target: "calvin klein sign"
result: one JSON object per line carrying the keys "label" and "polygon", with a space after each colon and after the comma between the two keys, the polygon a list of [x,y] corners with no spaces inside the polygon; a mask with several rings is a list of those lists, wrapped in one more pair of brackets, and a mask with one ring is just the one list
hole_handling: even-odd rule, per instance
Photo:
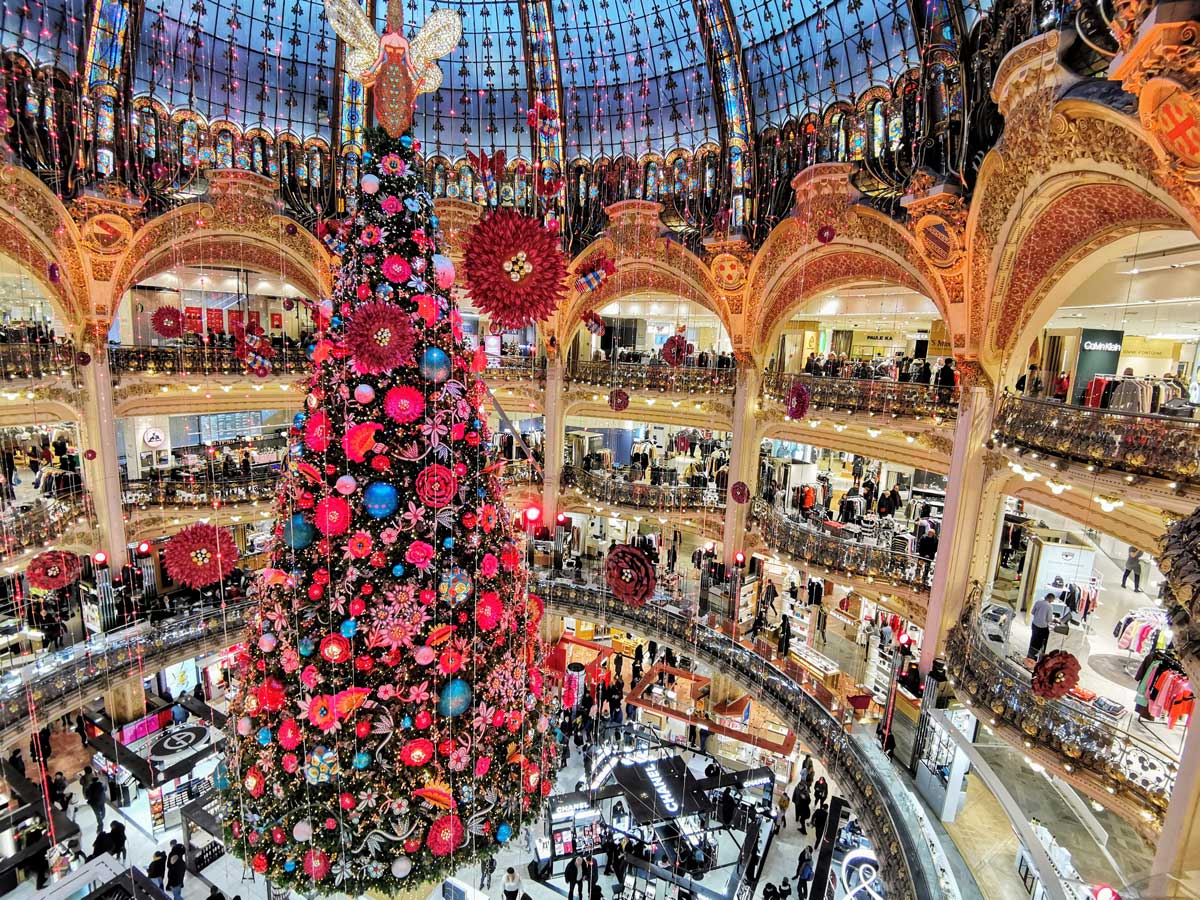
{"label": "calvin klein sign", "polygon": [[1121,342],[1101,341],[1085,341],[1083,345],[1084,350],[1089,351],[1095,351],[1120,352],[1122,348]]}
{"label": "calvin klein sign", "polygon": [[1116,374],[1123,344],[1124,332],[1119,330],[1093,329],[1081,329],[1080,345],[1074,381],[1071,387],[1074,396],[1077,400],[1093,377],[1099,374]]}

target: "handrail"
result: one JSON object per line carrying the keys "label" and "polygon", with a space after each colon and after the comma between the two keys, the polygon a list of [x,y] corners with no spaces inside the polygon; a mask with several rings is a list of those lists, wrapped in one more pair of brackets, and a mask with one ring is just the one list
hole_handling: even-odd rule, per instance
{"label": "handrail", "polygon": [[608,503],[642,509],[665,510],[723,509],[725,505],[723,494],[715,488],[677,485],[655,485],[619,481],[607,475],[602,475],[573,466],[566,466],[563,470],[563,484],[577,486],[586,496]]}
{"label": "handrail", "polygon": [[774,550],[850,575],[904,585],[919,591],[928,591],[932,577],[932,565],[923,568],[919,557],[823,534],[789,519],[781,511],[757,497],[751,509],[760,526],[760,532],[766,544]]}
{"label": "handrail", "polygon": [[68,524],[83,517],[94,518],[94,512],[90,494],[85,490],[81,489],[37,505],[30,509],[0,517],[0,562],[51,542],[64,533]]}
{"label": "handrail", "polygon": [[148,508],[152,506],[177,506],[224,505],[273,499],[279,484],[279,473],[272,472],[247,477],[240,474],[229,476],[222,475],[212,479],[203,474],[182,479],[122,479],[122,502],[127,510]]}
{"label": "handrail", "polygon": [[536,467],[527,459],[507,460],[501,474],[501,481],[507,485],[530,484],[542,484],[542,471]]}
{"label": "handrail", "polygon": [[72,384],[77,384],[76,349],[69,341],[53,342],[0,342],[0,378],[8,381],[58,376],[69,376]]}
{"label": "handrail", "polygon": [[983,636],[977,608],[971,604],[947,637],[946,654],[949,670],[958,685],[1001,722],[1019,732],[1023,739],[1051,752],[1074,771],[1086,770],[1097,776],[1105,789],[1114,794],[1130,794],[1141,809],[1155,810],[1160,819],[1167,807],[1178,770],[1178,759],[1119,727],[1115,721],[1071,699],[1047,700],[1036,696],[1031,689],[1030,673],[1011,660],[1001,657]]}
{"label": "handrail", "polygon": [[481,375],[485,381],[518,381],[534,379],[541,380],[545,379],[547,361],[545,357],[532,357],[503,355],[498,357],[489,355],[487,359],[487,365]]}
{"label": "handrail", "polygon": [[753,650],[738,643],[725,634],[666,609],[650,605],[635,607],[615,601],[601,588],[553,581],[537,585],[549,611],[594,619],[602,626],[613,624],[675,646],[677,650],[696,657],[739,680],[785,719],[788,726],[808,743],[849,798],[880,861],[880,871],[890,898],[942,897],[928,847],[913,834],[915,818],[904,806],[894,787],[895,775],[882,755],[872,754],[859,738],[848,734],[840,722],[797,682]]}
{"label": "handrail", "polygon": [[617,388],[633,390],[655,390],[661,392],[701,393],[731,393],[735,388],[737,369],[716,367],[652,365],[575,360],[566,370],[565,377],[568,383],[574,382],[612,389]]}
{"label": "handrail", "polygon": [[84,692],[99,692],[98,677],[118,678],[156,671],[155,665],[187,645],[214,635],[228,635],[230,628],[236,629],[229,643],[241,641],[241,629],[257,603],[243,601],[223,608],[207,610],[180,618],[156,623],[139,623],[121,632],[100,636],[57,652],[41,654],[36,662],[6,674],[0,682],[0,744],[6,745],[29,732],[28,715],[30,701],[36,703],[44,712],[48,704],[71,695],[85,696]]}
{"label": "handrail", "polygon": [[809,418],[813,411],[824,410],[902,418],[920,418],[956,419],[958,409],[960,388],[946,388],[918,383],[838,377],[822,377],[799,373],[785,373],[770,371],[765,374],[762,390],[764,399],[785,403],[794,385],[801,384],[809,391]]}
{"label": "handrail", "polygon": [[1055,456],[1132,474],[1200,484],[1200,420],[1067,405],[1059,402],[1007,394],[1002,399],[993,423],[993,434],[1002,441]]}
{"label": "handrail", "polygon": [[[223,375],[246,375],[245,363],[237,357],[234,349],[229,346],[210,346],[182,345],[164,346],[129,345],[113,346],[108,347],[110,367],[113,376],[142,374]],[[301,374],[310,370],[312,364],[302,347],[279,347],[271,361],[271,374]]]}

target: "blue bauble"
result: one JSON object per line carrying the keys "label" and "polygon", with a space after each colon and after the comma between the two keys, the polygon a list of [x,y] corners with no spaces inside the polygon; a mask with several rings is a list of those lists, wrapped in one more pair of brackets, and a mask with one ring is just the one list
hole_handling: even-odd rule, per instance
{"label": "blue bauble", "polygon": [[272,734],[270,728],[264,727],[259,729],[257,735],[257,739],[260,745],[267,746],[271,741]]}
{"label": "blue bauble", "polygon": [[301,430],[307,420],[307,415],[303,412],[297,412],[293,419],[293,427],[297,430]]}
{"label": "blue bauble", "polygon": [[348,639],[354,637],[358,628],[356,620],[352,619],[348,619],[341,622],[340,631],[342,636]]}
{"label": "blue bauble", "polygon": [[498,842],[503,843],[507,842],[512,836],[512,827],[507,823],[503,823],[496,829],[496,838]]}
{"label": "blue bauble", "polygon": [[398,577],[403,576],[405,569],[403,564],[396,563],[391,569],[393,576]]}
{"label": "blue bauble", "polygon": [[315,649],[314,642],[308,638],[302,638],[298,644],[298,651],[300,655],[306,657],[311,656]]}
{"label": "blue bauble", "polygon": [[446,537],[443,541],[443,547],[446,549],[452,549],[455,545],[455,539],[452,537]]}
{"label": "blue bauble", "polygon": [[448,380],[451,374],[451,364],[448,355],[438,347],[430,346],[423,351],[419,364],[419,371],[423,378],[436,384],[440,384]]}
{"label": "blue bauble", "polygon": [[371,755],[365,751],[360,751],[353,757],[353,767],[360,770],[368,768],[371,762]]}
{"label": "blue bauble", "polygon": [[392,514],[398,508],[398,492],[394,486],[385,482],[373,482],[364,490],[364,506],[369,515],[377,519],[384,518]]}
{"label": "blue bauble", "polygon": [[448,682],[441,688],[437,705],[438,712],[441,716],[453,718],[465,713],[470,708],[472,699],[472,691],[468,682],[462,679],[455,678]]}
{"label": "blue bauble", "polygon": [[289,872],[293,872],[296,868],[296,862],[290,859],[285,861],[284,866],[285,871]]}
{"label": "blue bauble", "polygon": [[457,607],[470,598],[473,591],[473,583],[469,574],[458,566],[453,566],[439,580],[438,592],[441,600],[452,607]]}
{"label": "blue bauble", "polygon": [[284,523],[282,536],[283,542],[290,548],[296,550],[304,549],[312,543],[315,537],[315,528],[305,520],[302,514],[296,513]]}

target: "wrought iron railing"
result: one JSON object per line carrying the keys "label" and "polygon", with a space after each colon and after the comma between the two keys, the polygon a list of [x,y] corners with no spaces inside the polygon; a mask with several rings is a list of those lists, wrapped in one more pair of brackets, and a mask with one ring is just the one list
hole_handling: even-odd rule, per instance
{"label": "wrought iron railing", "polygon": [[[215,346],[210,344],[201,346],[189,345],[163,346],[114,346],[109,348],[110,369],[115,376],[144,374],[159,375],[247,375],[246,366],[231,346]],[[311,369],[311,363],[303,348],[284,346],[276,349],[275,354],[271,359],[271,373],[276,374],[300,374]]]}
{"label": "wrought iron railing", "polygon": [[1005,394],[993,422],[993,436],[1004,443],[1100,468],[1110,469],[1137,475],[1200,484],[1200,420],[1073,406],[1057,402]]}
{"label": "wrought iron railing", "polygon": [[258,501],[268,501],[274,498],[279,482],[279,474],[275,472],[245,476],[240,474],[210,478],[203,476],[176,478],[122,480],[122,501],[127,510],[161,507],[213,507]]}
{"label": "wrought iron railing", "polygon": [[804,374],[769,372],[764,377],[762,392],[764,399],[786,403],[795,384],[800,384],[807,388],[809,397],[807,419],[825,412],[864,413],[870,416],[919,419],[923,418],[952,419],[957,417],[959,391],[958,387],[942,387],[917,383],[835,377],[821,377]]}
{"label": "wrought iron railing", "polygon": [[848,734],[842,723],[780,668],[727,635],[661,607],[649,605],[636,607],[615,601],[602,588],[576,585],[561,581],[542,582],[538,588],[550,611],[587,618],[603,626],[614,625],[674,646],[682,654],[697,658],[721,672],[732,676],[774,710],[825,764],[854,809],[880,858],[880,871],[890,898],[910,898],[943,896],[928,846],[918,833],[917,821],[895,785],[896,778],[886,758],[867,747],[868,736]]}
{"label": "wrought iron railing", "polygon": [[65,341],[44,343],[8,342],[0,343],[0,379],[8,381],[58,377],[68,377],[73,384],[76,379],[76,350],[73,344]]}
{"label": "wrought iron railing", "polygon": [[733,393],[736,382],[736,369],[710,367],[654,365],[602,362],[576,361],[567,368],[566,377],[568,382],[587,384],[607,389],[644,390],[683,393]]}
{"label": "wrought iron railing", "polygon": [[29,507],[9,510],[0,515],[0,562],[53,542],[76,525],[93,518],[94,514],[90,493],[81,489],[36,504]]}
{"label": "wrought iron railing", "polygon": [[543,480],[542,471],[539,467],[535,467],[528,459],[506,461],[500,479],[506,484],[512,485],[535,484],[541,484]]}
{"label": "wrought iron railing", "polygon": [[753,504],[753,515],[758,522],[762,539],[770,548],[834,571],[886,584],[902,585],[921,591],[928,590],[932,577],[932,561],[927,565],[917,556],[832,536],[790,519],[777,509],[758,497]]}
{"label": "wrought iron railing", "polygon": [[587,471],[578,467],[568,466],[563,469],[563,484],[576,487],[584,494],[592,499],[615,505],[659,511],[676,510],[723,509],[725,505],[723,493],[712,487],[695,487],[679,485],[656,485],[618,480],[606,474]]}
{"label": "wrought iron railing", "polygon": [[1127,731],[1122,718],[1109,717],[1074,699],[1047,700],[1032,693],[1031,673],[1012,660],[1002,657],[983,635],[976,604],[971,603],[947,639],[946,654],[949,670],[957,685],[994,716],[994,727],[1007,726],[1032,745],[1055,754],[1068,771],[1092,773],[1107,792],[1132,798],[1137,806],[1162,819],[1178,772],[1178,760],[1167,750],[1144,741]]}
{"label": "wrought iron railing", "polygon": [[530,356],[503,355],[498,357],[488,356],[488,364],[482,375],[485,381],[511,381],[544,380],[546,368],[546,359]]}

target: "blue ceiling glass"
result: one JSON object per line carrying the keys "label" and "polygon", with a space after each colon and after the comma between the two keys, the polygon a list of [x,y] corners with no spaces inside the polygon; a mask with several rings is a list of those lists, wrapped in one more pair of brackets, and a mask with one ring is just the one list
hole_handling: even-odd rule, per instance
{"label": "blue ceiling glass", "polygon": [[[524,117],[538,72],[530,32],[536,31],[535,3],[549,15],[557,62],[558,93],[551,82],[540,93],[551,107],[561,102],[565,159],[690,149],[721,140],[722,92],[707,45],[706,0],[463,0],[450,6],[464,16],[464,35],[456,52],[441,61],[443,89],[422,99],[417,126],[428,151],[459,158],[464,150],[506,148],[510,157],[534,155]],[[243,129],[259,125],[305,138],[334,135],[340,91],[335,79],[337,41],[324,18],[321,0],[145,0],[144,10],[132,9],[134,93],[154,96],[172,109],[191,108],[210,120],[228,118]],[[888,84],[917,59],[907,0],[727,0],[746,78],[744,93],[758,129],[822,109],[835,99],[852,99],[872,84]],[[93,0],[4,0],[3,45],[73,73]],[[432,0],[404,0],[405,24],[411,33],[439,5]],[[376,0],[376,14],[382,27],[385,0]],[[131,0],[99,0],[110,5]]]}

